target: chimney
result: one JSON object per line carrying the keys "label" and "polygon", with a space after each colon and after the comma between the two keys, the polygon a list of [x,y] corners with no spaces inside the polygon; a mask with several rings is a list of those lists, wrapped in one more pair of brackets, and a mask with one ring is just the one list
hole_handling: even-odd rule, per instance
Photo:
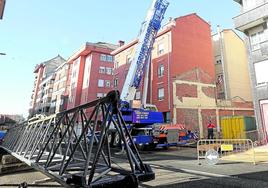
{"label": "chimney", "polygon": [[123,46],[125,43],[125,41],[119,40],[118,43],[119,47]]}

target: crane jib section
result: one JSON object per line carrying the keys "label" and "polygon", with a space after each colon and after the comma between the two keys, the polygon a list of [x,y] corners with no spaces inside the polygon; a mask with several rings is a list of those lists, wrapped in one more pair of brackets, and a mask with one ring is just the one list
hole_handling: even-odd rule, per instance
{"label": "crane jib section", "polygon": [[169,4],[166,0],[154,0],[153,5],[149,11],[146,19],[142,27],[138,41],[138,45],[136,51],[135,56],[132,62],[122,90],[121,99],[127,102],[134,99],[136,89],[138,89],[141,81],[144,74],[144,70],[145,68],[151,53],[156,35],[161,26],[161,23],[164,17],[165,12]]}

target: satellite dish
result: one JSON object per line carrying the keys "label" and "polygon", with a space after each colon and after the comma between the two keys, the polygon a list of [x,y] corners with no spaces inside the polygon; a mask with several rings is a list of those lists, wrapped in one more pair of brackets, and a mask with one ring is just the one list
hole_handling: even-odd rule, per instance
{"label": "satellite dish", "polygon": [[218,152],[213,149],[209,149],[206,153],[205,158],[206,160],[209,165],[213,165],[217,164],[219,160],[219,156]]}

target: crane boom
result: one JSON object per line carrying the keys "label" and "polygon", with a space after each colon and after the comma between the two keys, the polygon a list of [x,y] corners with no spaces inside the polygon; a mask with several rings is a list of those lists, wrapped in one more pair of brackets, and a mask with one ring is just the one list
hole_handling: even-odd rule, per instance
{"label": "crane boom", "polygon": [[138,43],[135,54],[134,58],[130,66],[120,97],[121,100],[128,103],[132,100],[134,100],[135,94],[140,85],[140,83],[144,74],[144,70],[145,68],[152,50],[153,44],[158,31],[160,29],[162,20],[163,20],[165,12],[169,4],[169,2],[165,0],[153,0],[152,5],[148,12],[145,20],[142,25],[138,39]]}

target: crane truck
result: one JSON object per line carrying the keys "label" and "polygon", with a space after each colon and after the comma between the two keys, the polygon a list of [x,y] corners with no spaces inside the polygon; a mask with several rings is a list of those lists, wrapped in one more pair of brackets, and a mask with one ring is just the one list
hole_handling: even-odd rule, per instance
{"label": "crane truck", "polygon": [[[133,140],[138,147],[142,148],[145,146],[150,146],[155,147],[157,144],[154,139],[152,131],[153,130],[152,126],[164,122],[163,114],[157,111],[155,105],[146,104],[146,98],[143,102],[141,108],[137,108],[132,105],[135,98],[136,91],[140,87],[142,79],[145,75],[144,82],[144,90],[143,97],[147,97],[148,76],[148,72],[150,64],[150,57],[153,46],[157,33],[161,27],[161,23],[164,17],[165,12],[169,4],[169,2],[165,0],[153,0],[152,5],[148,11],[146,18],[141,27],[135,54],[127,74],[120,97],[121,103],[121,112],[125,121],[129,126]],[[111,137],[111,143],[114,145],[120,145],[120,141],[119,134],[115,133]]]}

